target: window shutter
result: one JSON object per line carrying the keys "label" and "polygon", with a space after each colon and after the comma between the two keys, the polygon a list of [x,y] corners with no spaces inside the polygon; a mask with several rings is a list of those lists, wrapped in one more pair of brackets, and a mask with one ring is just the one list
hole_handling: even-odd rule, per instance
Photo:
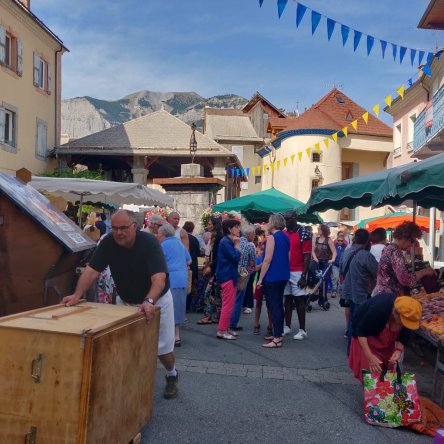
{"label": "window shutter", "polygon": [[4,143],[5,129],[5,113],[3,108],[0,108],[0,143]]}
{"label": "window shutter", "polygon": [[51,68],[51,64],[49,63],[47,63],[47,93],[50,94],[51,94],[52,90],[52,83]]}
{"label": "window shutter", "polygon": [[40,58],[38,54],[39,53],[34,52],[33,55],[33,82],[34,86],[39,86],[39,66]]}
{"label": "window shutter", "polygon": [[0,26],[0,63],[3,64],[5,63],[6,51],[5,53],[6,45],[6,32],[5,28]]}
{"label": "window shutter", "polygon": [[23,70],[23,45],[21,41],[22,40],[17,39],[17,74],[20,76],[22,76]]}

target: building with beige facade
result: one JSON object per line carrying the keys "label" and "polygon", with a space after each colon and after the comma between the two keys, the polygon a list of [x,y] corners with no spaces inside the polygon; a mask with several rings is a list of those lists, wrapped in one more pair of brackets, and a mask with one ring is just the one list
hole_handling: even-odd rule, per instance
{"label": "building with beige facade", "polygon": [[59,145],[60,133],[61,87],[61,62],[63,53],[68,51],[61,40],[40,20],[30,10],[30,0],[0,0],[0,171],[10,174],[23,167],[35,174],[50,170],[51,166],[47,158],[48,151]]}
{"label": "building with beige facade", "polygon": [[[337,89],[333,89],[314,105],[298,117],[283,119],[270,119],[269,132],[275,136],[270,146],[260,152],[263,159],[263,164],[268,166],[262,180],[262,189],[274,187],[304,202],[308,200],[313,189],[319,186],[374,172],[387,167],[387,161],[393,149],[391,128],[369,113],[367,125],[361,117],[367,111]],[[360,207],[353,210],[345,209],[340,212],[331,210],[321,215],[327,221],[354,221],[384,214],[384,209],[373,210]],[[358,118],[358,126],[356,131],[349,124]],[[307,147],[313,147],[319,143],[320,151],[312,149],[307,154]],[[330,136],[339,131],[336,143]],[[322,141],[329,137],[328,150]],[[341,131],[345,126],[349,129],[347,136]],[[297,153],[302,152],[300,161]],[[274,161],[274,168],[269,167]]]}

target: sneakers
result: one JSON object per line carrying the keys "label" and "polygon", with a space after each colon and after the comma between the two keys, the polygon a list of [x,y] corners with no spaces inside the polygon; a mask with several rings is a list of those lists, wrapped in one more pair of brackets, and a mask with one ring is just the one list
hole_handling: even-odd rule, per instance
{"label": "sneakers", "polygon": [[172,399],[178,396],[178,374],[175,376],[165,376],[166,382],[166,386],[164,392],[164,398],[167,399]]}
{"label": "sneakers", "polygon": [[285,325],[283,331],[283,336],[287,335],[288,334],[291,332],[291,328]]}
{"label": "sneakers", "polygon": [[301,329],[299,329],[298,333],[292,338],[295,340],[302,340],[308,338],[308,335],[306,331]]}
{"label": "sneakers", "polygon": [[244,307],[243,313],[246,314],[250,314],[252,313],[252,309],[247,307],[245,309]]}

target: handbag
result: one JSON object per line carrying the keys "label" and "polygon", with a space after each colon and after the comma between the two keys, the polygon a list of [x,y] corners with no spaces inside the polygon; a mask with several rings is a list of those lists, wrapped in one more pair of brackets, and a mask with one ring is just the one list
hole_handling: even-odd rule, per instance
{"label": "handbag", "polygon": [[363,369],[364,405],[364,416],[367,423],[380,426],[395,428],[393,427],[406,426],[421,421],[421,409],[416,382],[415,375],[411,373],[401,373],[398,362],[395,371],[388,371],[385,366],[381,374],[373,373]]}
{"label": "handbag", "polygon": [[248,284],[249,278],[249,274],[248,270],[244,267],[241,267],[238,273],[238,275],[237,290],[241,291],[245,290]]}

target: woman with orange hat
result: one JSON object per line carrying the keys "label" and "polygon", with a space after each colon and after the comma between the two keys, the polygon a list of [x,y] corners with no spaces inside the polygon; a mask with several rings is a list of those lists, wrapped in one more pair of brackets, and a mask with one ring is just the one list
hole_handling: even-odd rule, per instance
{"label": "woman with orange hat", "polygon": [[392,367],[399,361],[409,338],[410,330],[418,330],[423,308],[419,302],[409,296],[398,296],[391,294],[382,294],[368,300],[358,308],[354,316],[353,331],[353,336],[349,358],[349,365],[353,372],[355,377],[362,382],[362,370],[366,369],[379,374],[385,365]]}

